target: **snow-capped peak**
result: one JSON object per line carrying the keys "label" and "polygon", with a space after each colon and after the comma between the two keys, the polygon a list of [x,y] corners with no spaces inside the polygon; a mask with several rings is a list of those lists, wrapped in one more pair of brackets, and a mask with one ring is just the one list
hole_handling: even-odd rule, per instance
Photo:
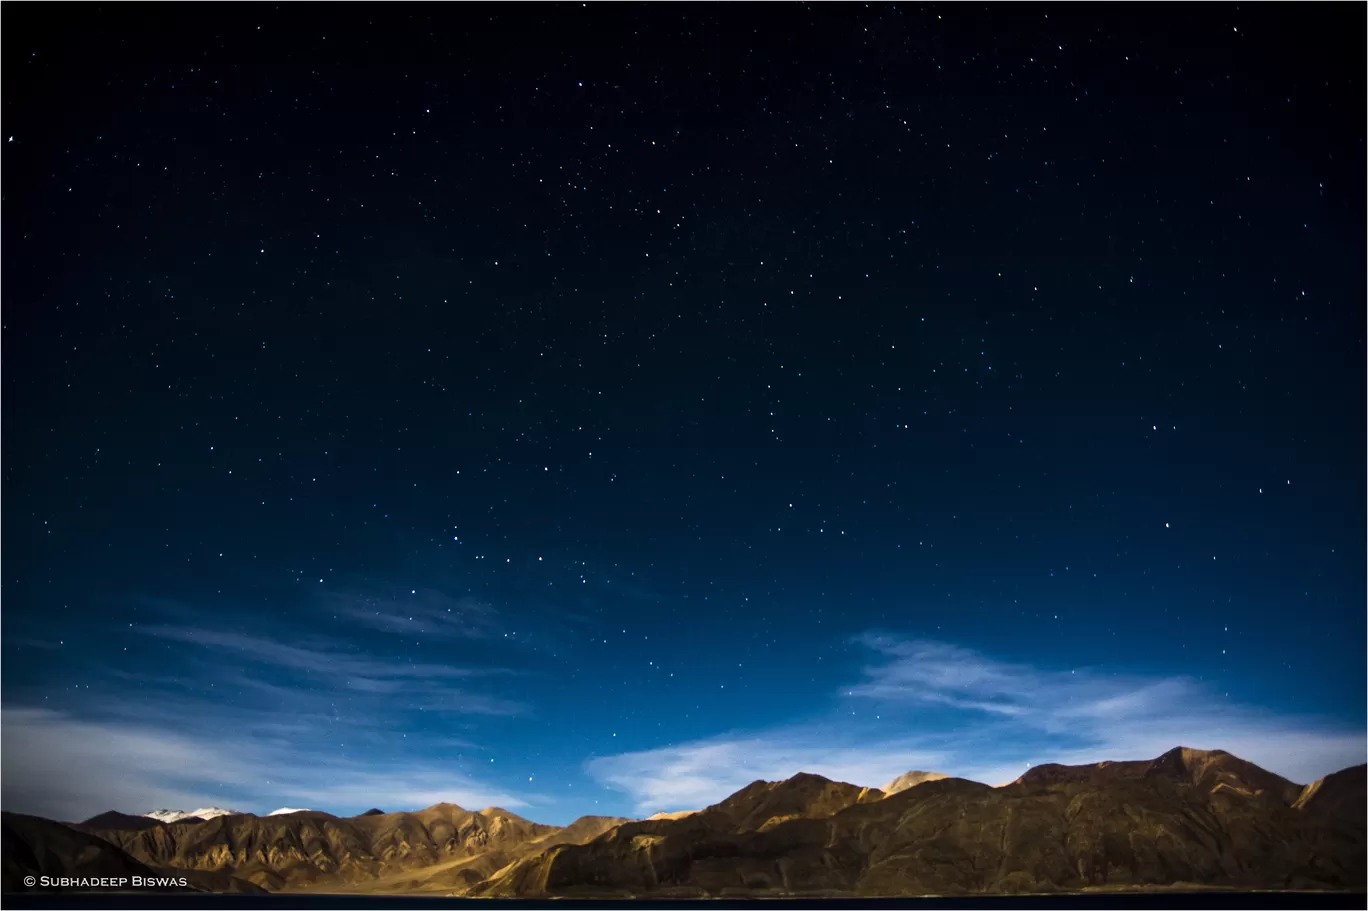
{"label": "snow-capped peak", "polygon": [[285,815],[298,812],[313,812],[307,808],[296,808],[282,807],[271,812],[267,816]]}
{"label": "snow-capped peak", "polygon": [[167,809],[159,809],[143,814],[144,816],[155,819],[165,823],[173,823],[185,819],[195,817],[208,820],[215,817],[229,815],[239,815],[239,811],[214,807],[207,807],[188,812],[184,811]]}

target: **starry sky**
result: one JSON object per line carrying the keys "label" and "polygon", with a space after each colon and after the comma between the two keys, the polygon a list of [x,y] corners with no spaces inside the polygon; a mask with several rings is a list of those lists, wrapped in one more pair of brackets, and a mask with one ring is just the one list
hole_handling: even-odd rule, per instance
{"label": "starry sky", "polygon": [[62,819],[159,807],[413,809],[439,801],[503,806],[541,822],[696,808],[747,783],[810,771],[874,787],[913,767],[1003,783],[1037,762],[1147,758],[1175,745],[1227,749],[1301,782],[1365,759],[1365,128],[1361,5],[1160,6],[900,5],[195,6],[8,8],[3,39],[3,804]]}

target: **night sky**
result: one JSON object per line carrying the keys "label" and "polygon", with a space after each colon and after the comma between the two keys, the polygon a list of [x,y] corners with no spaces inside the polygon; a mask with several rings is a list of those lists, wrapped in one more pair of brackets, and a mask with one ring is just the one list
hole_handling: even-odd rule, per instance
{"label": "night sky", "polygon": [[3,71],[3,798],[5,808],[72,820],[108,809],[313,807],[337,813],[498,804],[540,822],[696,808],[754,780],[810,771],[874,787],[913,767],[1003,783],[1037,762],[1148,758],[1174,745],[1227,749],[1302,783],[1365,758],[1365,114],[1363,5],[762,6],[29,5],[5,9]]}

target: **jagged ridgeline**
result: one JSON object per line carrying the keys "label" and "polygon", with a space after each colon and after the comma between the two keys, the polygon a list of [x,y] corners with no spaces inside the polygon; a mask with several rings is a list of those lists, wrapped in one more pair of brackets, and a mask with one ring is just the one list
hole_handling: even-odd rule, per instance
{"label": "jagged ridgeline", "polygon": [[264,817],[230,813],[205,820],[165,822],[110,812],[74,826],[5,813],[5,889],[29,872],[62,873],[78,869],[190,871],[197,889],[370,893],[415,893],[501,897],[666,897],[836,895],[881,896],[1065,891],[1170,887],[1363,891],[1365,880],[1365,766],[1355,766],[1303,787],[1227,753],[1178,748],[1152,760],[1075,766],[1041,765],[1001,788],[927,772],[908,772],[880,791],[803,773],[781,782],[757,781],[719,803],[696,812],[659,814],[643,821],[586,816],[565,827],[540,825],[497,807],[472,812],[447,803],[410,813],[367,812],[348,819],[306,809]]}

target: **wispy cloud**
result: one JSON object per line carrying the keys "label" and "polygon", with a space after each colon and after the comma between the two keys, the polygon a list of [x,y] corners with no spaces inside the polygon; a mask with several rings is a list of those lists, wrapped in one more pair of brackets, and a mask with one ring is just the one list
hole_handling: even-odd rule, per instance
{"label": "wispy cloud", "polygon": [[910,739],[885,741],[870,747],[813,726],[802,726],[748,735],[730,735],[652,750],[595,758],[586,763],[588,772],[602,783],[632,795],[637,812],[646,815],[654,812],[698,809],[718,801],[757,779],[778,780],[803,771],[864,785],[879,786],[911,768],[940,768],[951,756]]}
{"label": "wispy cloud", "polygon": [[418,663],[409,661],[380,661],[368,656],[357,655],[338,645],[322,648],[308,648],[280,642],[269,638],[202,628],[155,625],[147,625],[139,628],[145,634],[233,652],[250,659],[291,669],[330,676],[371,679],[472,677],[484,674],[487,670],[441,664]]}
{"label": "wispy cloud", "polygon": [[493,637],[499,629],[497,612],[488,604],[471,597],[454,598],[437,591],[415,589],[408,598],[388,598],[351,594],[336,594],[327,599],[327,605],[339,616],[361,626],[397,635],[479,639]]}
{"label": "wispy cloud", "polygon": [[1030,765],[1045,762],[1079,763],[1153,757],[1176,745],[1225,749],[1296,781],[1305,782],[1365,760],[1365,732],[1314,718],[1272,714],[1230,701],[1193,678],[1105,674],[1086,669],[1053,669],[996,660],[981,653],[947,643],[866,634],[857,640],[872,656],[861,680],[839,690],[839,707],[826,717],[764,730],[730,734],[659,749],[598,758],[587,763],[587,771],[604,784],[630,794],[640,812],[697,808],[717,801],[755,778],[780,779],[804,770],[866,786],[879,786],[911,768],[939,771],[998,785],[1015,778]]}
{"label": "wispy cloud", "polygon": [[334,812],[358,811],[373,805],[410,810],[444,800],[474,806],[524,806],[529,796],[480,783],[463,770],[492,771],[478,737],[466,738],[472,719],[496,720],[525,713],[528,705],[508,695],[509,683],[521,678],[507,669],[487,666],[488,654],[366,637],[340,638],[274,624],[278,637],[173,622],[128,628],[155,660],[108,667],[86,664],[81,671],[96,686],[61,695],[60,712],[30,689],[7,689],[4,711],[3,791],[5,808],[68,819],[84,818],[111,808],[133,813],[157,806],[185,807],[218,804],[261,813],[282,805],[309,806]]}
{"label": "wispy cloud", "polygon": [[[525,706],[515,700],[493,697],[458,688],[454,681],[508,674],[506,669],[401,660],[382,660],[370,654],[359,654],[341,643],[314,641],[307,646],[280,642],[269,638],[225,631],[182,626],[148,625],[138,628],[146,635],[200,646],[252,664],[269,666],[296,676],[314,687],[338,688],[362,694],[406,696],[421,710],[512,716],[525,710]],[[236,677],[241,685],[261,688],[272,684],[246,679],[240,674]],[[293,687],[276,687],[300,693],[298,682]]]}
{"label": "wispy cloud", "polygon": [[447,801],[474,808],[495,804],[511,807],[526,806],[522,797],[471,779],[454,763],[406,757],[352,757],[342,744],[294,740],[275,743],[237,734],[230,715],[220,720],[222,731],[194,725],[190,731],[120,719],[85,720],[45,709],[5,708],[4,712],[3,801],[7,810],[77,821],[112,807],[133,813],[160,807],[186,808],[213,805],[263,813],[282,805],[356,811],[374,805],[389,809],[411,809]]}
{"label": "wispy cloud", "polygon": [[1130,720],[1155,716],[1172,717],[1174,708],[1200,689],[1193,680],[1180,677],[1158,678],[1130,675],[1102,675],[1087,669],[1050,670],[998,661],[971,650],[941,642],[866,635],[856,640],[884,660],[865,669],[865,680],[844,690],[847,695],[898,705],[930,704],[1009,718],[1049,731],[1076,731],[1079,725],[1125,717]]}

